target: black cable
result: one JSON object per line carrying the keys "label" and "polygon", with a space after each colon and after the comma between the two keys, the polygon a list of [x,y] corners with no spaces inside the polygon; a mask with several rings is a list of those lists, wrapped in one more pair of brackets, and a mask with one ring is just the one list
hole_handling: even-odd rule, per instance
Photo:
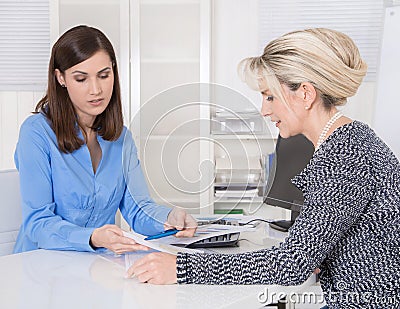
{"label": "black cable", "polygon": [[249,221],[248,222],[243,224],[243,225],[247,225],[253,222],[259,221],[267,223],[272,223],[275,221],[260,219],[253,219]]}

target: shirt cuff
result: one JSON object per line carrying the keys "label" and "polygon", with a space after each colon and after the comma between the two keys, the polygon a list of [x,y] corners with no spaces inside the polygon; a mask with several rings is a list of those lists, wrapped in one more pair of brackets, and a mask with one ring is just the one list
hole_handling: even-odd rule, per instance
{"label": "shirt cuff", "polygon": [[90,238],[95,228],[82,228],[80,227],[75,230],[74,230],[69,234],[69,238],[68,240],[71,244],[72,247],[76,248],[76,250],[81,251],[97,252],[97,250],[96,250],[90,246]]}
{"label": "shirt cuff", "polygon": [[183,253],[179,252],[177,256],[177,262],[176,260],[177,268],[176,270],[177,274],[177,283],[179,284],[183,284],[188,283],[187,280],[187,253]]}

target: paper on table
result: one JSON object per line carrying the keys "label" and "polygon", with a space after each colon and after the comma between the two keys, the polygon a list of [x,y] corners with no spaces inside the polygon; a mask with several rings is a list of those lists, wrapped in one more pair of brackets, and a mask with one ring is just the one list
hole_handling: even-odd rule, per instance
{"label": "paper on table", "polygon": [[[167,243],[161,243],[159,239],[152,241],[148,241],[144,239],[148,236],[145,236],[140,234],[133,231],[129,232],[124,231],[124,236],[130,238],[134,240],[138,243],[146,246],[150,248],[154,249],[158,251],[165,252],[170,254],[177,255],[179,251],[180,252],[189,253],[200,253],[204,252],[202,250],[177,247]],[[148,251],[143,251],[146,252]]]}
{"label": "paper on table", "polygon": [[[165,252],[176,255],[179,252],[192,253],[201,252],[205,252],[201,250],[187,248],[183,247],[195,242],[212,237],[249,230],[251,227],[211,224],[210,224],[198,227],[194,237],[187,238],[187,237],[178,238],[173,235],[149,241],[145,240],[146,236],[133,232],[124,232],[124,236],[134,239],[138,243],[154,249],[150,251],[137,251],[125,254],[125,265],[127,270],[136,261],[148,254],[155,251],[155,250]],[[179,247],[172,245],[174,244],[178,245]]]}
{"label": "paper on table", "polygon": [[144,245],[153,249],[148,251],[138,251],[130,252],[125,254],[125,267],[127,271],[133,263],[148,254],[154,252],[158,251],[165,252],[171,254],[176,255],[180,252],[191,253],[203,253],[203,250],[176,247],[172,245],[159,242],[159,239],[151,241],[146,241],[145,239],[147,236],[142,235],[133,231],[129,232],[124,231],[124,236],[130,238],[134,240],[138,243]]}
{"label": "paper on table", "polygon": [[157,240],[160,243],[170,245],[186,246],[195,242],[212,237],[213,237],[246,231],[252,229],[251,227],[247,226],[237,226],[227,225],[211,224],[206,225],[202,225],[198,227],[194,236],[189,238],[179,238],[172,236],[165,237]]}

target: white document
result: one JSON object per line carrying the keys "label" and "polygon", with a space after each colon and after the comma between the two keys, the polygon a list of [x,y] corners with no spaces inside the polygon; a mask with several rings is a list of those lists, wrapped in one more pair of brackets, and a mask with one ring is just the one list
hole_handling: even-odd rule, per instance
{"label": "white document", "polygon": [[[159,242],[165,244],[172,245],[185,246],[201,240],[213,237],[230,234],[232,233],[236,233],[249,230],[252,227],[244,226],[221,225],[219,224],[209,224],[207,225],[202,225],[198,227],[194,236],[187,238],[178,238],[174,236],[170,236],[158,239]],[[181,249],[187,249],[186,247]]]}
{"label": "white document", "polygon": [[153,249],[148,251],[142,250],[144,251],[138,251],[130,252],[125,254],[125,267],[127,271],[133,263],[138,260],[150,253],[159,251],[164,252],[171,254],[176,255],[180,252],[189,253],[203,253],[203,250],[184,248],[178,247],[171,245],[167,243],[162,243],[159,241],[163,238],[155,239],[151,241],[145,240],[146,236],[140,234],[133,231],[129,232],[124,231],[124,236],[130,238],[134,240],[138,243],[146,246]]}
{"label": "white document", "polygon": [[[147,236],[142,235],[133,231],[128,232],[124,231],[124,236],[130,238],[134,240],[138,243],[146,246],[150,248],[154,249],[158,251],[165,252],[170,254],[177,255],[178,252],[191,253],[200,253],[204,252],[202,250],[185,248],[181,248],[174,246],[173,246],[167,242],[160,242],[164,238],[155,239],[151,241],[145,239]],[[147,251],[142,251],[145,252],[149,252]],[[173,237],[177,239],[179,238]],[[167,238],[169,237],[164,237]],[[192,238],[187,238],[190,239]]]}
{"label": "white document", "polygon": [[136,251],[125,254],[125,266],[127,270],[135,262],[151,252],[160,251],[175,255],[179,252],[190,253],[203,253],[203,250],[186,248],[184,247],[190,244],[207,238],[245,231],[253,228],[246,226],[236,226],[226,225],[211,224],[207,225],[203,225],[198,227],[194,236],[195,237],[182,237],[178,238],[173,235],[157,239],[149,240],[145,240],[146,236],[133,232],[124,232],[124,236],[134,239],[138,243],[154,249],[149,251]]}

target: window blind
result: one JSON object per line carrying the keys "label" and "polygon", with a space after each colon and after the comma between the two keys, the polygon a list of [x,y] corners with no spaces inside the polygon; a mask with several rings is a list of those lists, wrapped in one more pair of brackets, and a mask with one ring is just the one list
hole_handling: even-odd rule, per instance
{"label": "window blind", "polygon": [[269,41],[285,33],[295,30],[307,28],[318,27],[330,28],[344,33],[350,36],[357,45],[363,58],[368,63],[368,70],[365,80],[374,82],[376,78],[380,47],[380,38],[382,31],[384,15],[384,0],[321,0],[317,1],[313,0],[282,0],[278,1],[270,0],[259,0],[259,46],[261,51]]}
{"label": "window blind", "polygon": [[47,70],[50,53],[50,32],[49,9],[49,0],[33,0],[15,1],[0,0],[0,91],[12,90],[15,91],[28,91],[38,90],[43,91],[47,82]]}

